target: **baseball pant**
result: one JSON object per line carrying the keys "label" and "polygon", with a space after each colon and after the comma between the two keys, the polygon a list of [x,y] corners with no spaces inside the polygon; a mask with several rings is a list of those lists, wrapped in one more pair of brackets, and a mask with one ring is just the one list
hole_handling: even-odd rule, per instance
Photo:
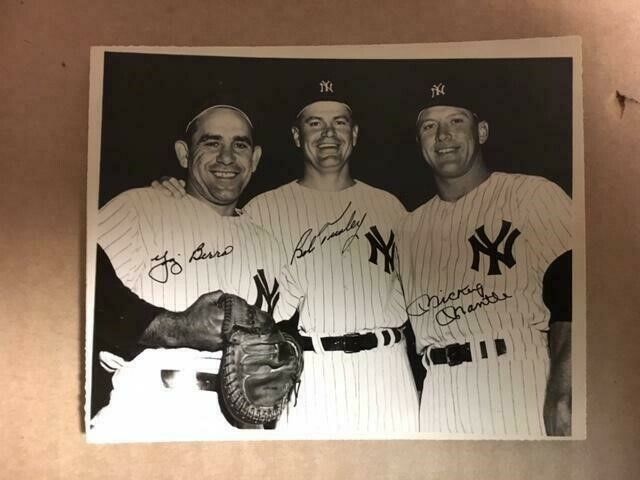
{"label": "baseball pant", "polygon": [[175,377],[178,383],[167,389],[161,377],[161,370],[171,370],[183,372],[197,372],[217,373],[220,361],[219,352],[214,354],[185,348],[173,349],[147,349],[130,362],[123,362],[114,374],[112,379],[113,387],[109,403],[92,419],[89,435],[91,440],[101,442],[127,441],[131,442],[146,441],[169,441],[207,439],[238,434],[238,430],[231,426],[220,411],[216,391],[198,390],[189,380],[180,386],[181,377]]}
{"label": "baseball pant", "polygon": [[290,432],[313,433],[414,433],[418,431],[419,408],[417,391],[410,366],[406,349],[405,339],[398,343],[356,353],[308,351],[304,353],[304,366],[297,405],[292,400],[276,429]]}
{"label": "baseball pant", "polygon": [[[478,347],[480,339],[470,340],[473,361],[454,366],[443,365],[427,365],[423,359],[427,372],[423,385],[420,409],[420,431],[426,433],[471,434],[491,436],[544,436],[543,406],[549,367],[548,351],[543,345],[527,346],[525,350],[507,341],[507,353],[499,356],[488,347],[488,357],[483,359]],[[485,345],[491,345],[490,341],[485,340]]]}

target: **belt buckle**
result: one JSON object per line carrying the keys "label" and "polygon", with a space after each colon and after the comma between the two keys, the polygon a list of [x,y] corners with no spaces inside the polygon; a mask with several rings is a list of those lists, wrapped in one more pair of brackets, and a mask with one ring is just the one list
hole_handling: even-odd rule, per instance
{"label": "belt buckle", "polygon": [[361,335],[357,333],[349,333],[341,336],[341,341],[344,353],[358,353],[362,350],[357,343],[358,337]]}
{"label": "belt buckle", "polygon": [[445,352],[447,363],[450,367],[456,366],[463,363],[464,361],[462,357],[462,353],[461,344],[457,343],[453,344],[445,346]]}

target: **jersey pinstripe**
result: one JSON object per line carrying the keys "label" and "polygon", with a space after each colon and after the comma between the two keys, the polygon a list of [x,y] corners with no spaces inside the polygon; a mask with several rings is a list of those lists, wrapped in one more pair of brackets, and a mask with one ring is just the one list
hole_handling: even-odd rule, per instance
{"label": "jersey pinstripe", "polygon": [[[407,309],[413,323],[419,348],[429,345],[445,345],[476,336],[490,335],[503,331],[514,332],[514,342],[531,342],[531,334],[516,333],[534,330],[538,332],[547,330],[549,313],[542,299],[542,279],[549,264],[560,255],[571,248],[571,203],[569,197],[556,185],[542,178],[515,174],[493,173],[491,177],[473,191],[454,203],[444,202],[437,196],[407,216],[399,230],[400,270],[408,302]],[[515,263],[511,266],[497,260],[498,270],[490,274],[492,257],[479,251],[474,254],[473,239],[479,239],[478,230],[484,231],[487,239],[495,242],[503,228],[507,233],[496,247],[495,258],[504,253],[509,237],[513,238],[511,253]],[[474,257],[478,258],[477,270],[473,268]]]}
{"label": "jersey pinstripe", "polygon": [[[98,220],[98,241],[109,257],[118,276],[129,289],[148,303],[172,311],[183,311],[204,293],[220,290],[240,296],[252,304],[264,300],[263,309],[268,310],[275,299],[261,294],[262,288],[273,294],[276,280],[284,263],[283,255],[279,246],[265,230],[252,223],[246,216],[221,216],[209,205],[188,195],[182,199],[173,199],[151,188],[142,188],[124,192],[112,200],[100,210]],[[286,311],[281,307],[278,311],[289,318],[295,310]]]}
{"label": "jersey pinstripe", "polygon": [[[279,305],[280,288],[277,278],[284,262],[281,248],[265,230],[253,224],[246,215],[222,217],[209,205],[190,196],[180,199],[165,196],[151,187],[123,192],[100,209],[98,217],[98,241],[109,257],[118,276],[126,286],[142,299],[156,306],[173,311],[182,311],[192,304],[200,295],[217,290],[238,295],[265,310],[290,317],[296,310],[286,311],[286,304]],[[129,363],[121,359],[112,380],[113,386],[109,404],[92,419],[91,437],[103,441],[188,440],[219,437],[224,431],[225,439],[237,433],[220,412],[216,392],[187,389],[165,388],[160,374],[162,370],[178,370],[192,376],[197,372],[217,373],[222,352],[208,352],[185,348],[171,349],[146,349]]]}
{"label": "jersey pinstripe", "polygon": [[314,338],[315,352],[305,352],[305,363],[297,406],[290,409],[277,427],[292,432],[307,433],[374,432],[416,432],[418,427],[418,400],[404,342],[355,353],[325,352],[318,337],[341,335],[354,332],[372,331],[380,335],[385,328],[400,326],[407,320],[401,288],[395,272],[395,233],[391,227],[406,213],[402,204],[391,194],[357,181],[353,186],[338,192],[326,192],[310,189],[293,182],[256,197],[246,207],[248,214],[283,244],[288,265],[284,291],[291,295],[286,301],[299,308],[301,333]]}
{"label": "jersey pinstripe", "polygon": [[[455,202],[445,202],[437,196],[407,216],[398,229],[399,270],[405,293],[408,313],[415,333],[418,351],[422,351],[455,343],[471,343],[473,362],[453,367],[446,365],[428,367],[421,407],[421,427],[427,431],[435,431],[498,434],[544,434],[541,414],[548,360],[546,332],[548,328],[549,313],[542,299],[542,282],[545,271],[553,260],[571,248],[572,212],[571,199],[556,185],[540,177],[495,172],[475,189]],[[503,339],[508,354],[498,356],[495,339]]]}
{"label": "jersey pinstripe", "polygon": [[402,292],[393,274],[395,241],[391,226],[406,213],[404,207],[393,195],[358,181],[353,186],[338,192],[324,192],[304,187],[295,181],[254,198],[245,208],[250,217],[283,243],[288,267],[288,291],[292,297],[288,301],[294,305],[301,304],[300,322],[305,332],[326,335],[338,335],[370,329],[401,326],[406,320]]}

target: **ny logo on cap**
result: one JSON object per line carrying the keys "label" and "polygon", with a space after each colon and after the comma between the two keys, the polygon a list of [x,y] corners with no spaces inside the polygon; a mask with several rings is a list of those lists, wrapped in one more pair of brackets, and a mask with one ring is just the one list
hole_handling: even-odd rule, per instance
{"label": "ny logo on cap", "polygon": [[331,81],[329,80],[323,80],[319,82],[320,88],[320,93],[333,93],[333,85]]}
{"label": "ny logo on cap", "polygon": [[441,83],[437,84],[434,84],[431,88],[431,98],[442,95],[445,95],[445,84]]}

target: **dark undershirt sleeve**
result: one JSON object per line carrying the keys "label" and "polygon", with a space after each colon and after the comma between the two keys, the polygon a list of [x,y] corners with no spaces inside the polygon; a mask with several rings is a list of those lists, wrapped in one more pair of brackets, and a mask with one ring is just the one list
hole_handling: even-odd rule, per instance
{"label": "dark undershirt sleeve", "polygon": [[551,314],[549,324],[562,321],[567,322],[572,322],[572,251],[567,251],[552,262],[545,273],[543,283],[543,299]]}

